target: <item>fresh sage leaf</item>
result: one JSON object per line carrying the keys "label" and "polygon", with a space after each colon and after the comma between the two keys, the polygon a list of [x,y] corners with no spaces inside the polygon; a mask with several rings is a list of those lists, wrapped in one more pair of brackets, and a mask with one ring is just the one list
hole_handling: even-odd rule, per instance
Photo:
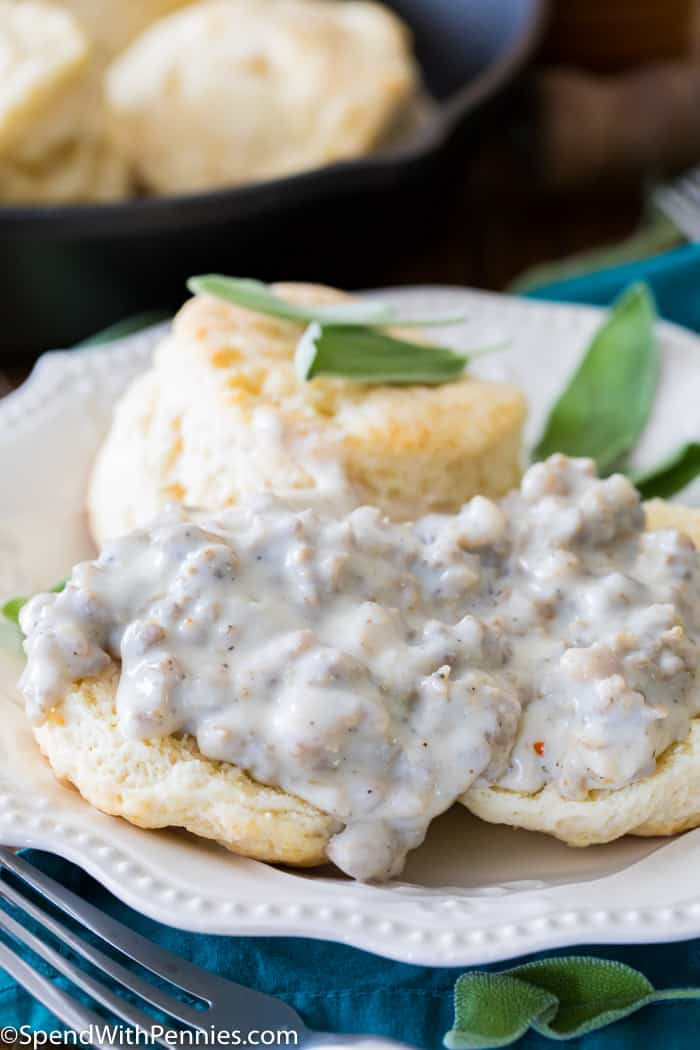
{"label": "fresh sage leaf", "polygon": [[343,326],[325,326],[316,322],[308,327],[298,344],[295,356],[295,368],[300,381],[310,380],[318,376],[331,376],[371,383],[412,384],[438,384],[454,379],[463,372],[468,358],[448,349],[408,342],[391,336],[374,328]]}
{"label": "fresh sage leaf", "polygon": [[576,1038],[613,1023],[654,1002],[700,998],[700,989],[687,988],[656,990],[642,973],[619,962],[583,956],[546,958],[498,973],[472,972],[459,978],[455,987],[455,1027],[444,1037],[444,1044],[451,1050],[472,1050],[507,1046],[518,1040],[530,1028],[545,1036],[558,1041]]}
{"label": "fresh sage leaf", "polygon": [[651,293],[645,285],[635,285],[626,291],[615,303],[608,318],[595,334],[577,370],[552,409],[543,433],[533,453],[533,459],[541,460],[556,452],[576,457],[589,457],[594,459],[601,474],[608,474],[635,445],[648,419],[656,390],[659,371],[659,354],[654,329],[656,313]]}
{"label": "fresh sage leaf", "polygon": [[[5,602],[0,608],[0,612],[5,619],[19,627],[19,615],[22,608],[30,598],[27,597],[15,597]],[[64,580],[50,588],[50,592],[57,593],[63,591],[68,581]]]}
{"label": "fresh sage leaf", "polygon": [[632,480],[641,493],[644,499],[659,498],[669,498],[686,487],[700,474],[700,442],[690,442],[677,450],[669,457],[655,468],[635,475]]}
{"label": "fresh sage leaf", "polygon": [[26,604],[27,598],[19,597],[8,600],[2,607],[1,610],[3,617],[15,625],[19,626],[19,613],[24,604]]}
{"label": "fresh sage leaf", "polygon": [[544,1020],[556,1012],[559,1003],[554,995],[531,984],[520,981],[506,973],[495,974],[475,972],[459,977],[455,989],[455,1015],[454,1028],[444,1037],[444,1045],[451,1050],[475,1050],[507,1046],[521,1038],[538,1019]]}
{"label": "fresh sage leaf", "polygon": [[102,345],[125,337],[169,319],[171,315],[165,311],[154,310],[131,316],[104,329],[80,341],[77,346],[81,348]]}
{"label": "fresh sage leaf", "polygon": [[207,294],[261,314],[305,324],[316,322],[324,324],[386,327],[390,325],[410,326],[415,325],[433,326],[455,324],[464,320],[464,314],[457,314],[426,318],[402,319],[393,308],[380,302],[368,300],[356,300],[329,305],[305,306],[288,302],[273,292],[269,285],[253,279],[235,278],[217,274],[193,276],[187,282],[188,289],[194,294]]}
{"label": "fresh sage leaf", "polygon": [[511,975],[551,993],[558,1000],[558,1009],[549,1020],[536,1019],[532,1025],[540,1032],[553,1038],[573,1038],[610,1024],[647,1004],[648,997],[654,993],[654,988],[644,975],[630,967],[616,961],[576,956],[572,957],[543,959],[511,970]]}

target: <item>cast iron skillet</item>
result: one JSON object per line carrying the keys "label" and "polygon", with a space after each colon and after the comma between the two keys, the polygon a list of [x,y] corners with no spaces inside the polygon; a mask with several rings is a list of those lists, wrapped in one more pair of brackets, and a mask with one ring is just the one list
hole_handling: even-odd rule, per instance
{"label": "cast iron skillet", "polygon": [[36,207],[0,207],[0,254],[3,276],[0,294],[0,361],[31,355],[49,347],[66,346],[122,317],[144,309],[175,307],[184,297],[184,280],[192,273],[214,270],[266,278],[316,279],[353,288],[378,283],[395,253],[419,250],[420,235],[449,180],[451,146],[468,141],[492,102],[502,96],[533,52],[546,19],[548,0],[387,0],[411,26],[427,88],[438,104],[428,122],[400,145],[374,155],[277,180],[193,195],[137,199],[113,204]]}

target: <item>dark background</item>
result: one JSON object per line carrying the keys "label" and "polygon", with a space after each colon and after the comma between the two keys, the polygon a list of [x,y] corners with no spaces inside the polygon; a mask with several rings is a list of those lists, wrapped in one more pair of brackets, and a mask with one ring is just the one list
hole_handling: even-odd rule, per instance
{"label": "dark background", "polygon": [[[417,169],[410,184],[391,194],[370,216],[364,204],[348,199],[341,208],[335,200],[317,210],[315,230],[307,227],[303,209],[285,211],[250,252],[241,244],[246,273],[269,279],[289,277],[319,280],[351,288],[399,284],[440,283],[501,290],[533,266],[617,245],[649,221],[649,202],[652,185],[700,161],[700,0],[552,0],[552,17],[535,59],[511,90],[455,141],[438,168]],[[60,331],[67,315],[64,265],[47,255],[40,263],[36,252],[0,245],[0,255],[9,265],[17,292],[0,300],[14,317],[14,332],[4,323],[2,368],[13,384],[26,373],[32,355],[121,319],[125,312],[178,305],[149,299],[164,261],[145,239],[139,250],[139,262],[154,279],[135,278],[128,311],[110,283],[108,260],[97,246],[78,260],[91,293],[84,298],[80,333]],[[187,238],[199,270],[213,269],[208,234]],[[23,348],[19,318],[30,318],[35,328],[33,345]],[[594,256],[583,263],[594,267],[602,261]],[[659,250],[667,244],[653,243],[649,250]]]}

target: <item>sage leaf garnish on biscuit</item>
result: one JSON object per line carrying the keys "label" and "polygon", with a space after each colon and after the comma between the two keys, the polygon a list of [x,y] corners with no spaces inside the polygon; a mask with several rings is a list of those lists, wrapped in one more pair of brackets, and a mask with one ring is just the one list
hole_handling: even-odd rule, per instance
{"label": "sage leaf garnish on biscuit", "polygon": [[511,1045],[532,1029],[540,1035],[559,1041],[577,1038],[620,1020],[653,1003],[672,1000],[700,999],[700,989],[686,988],[657,990],[641,972],[617,961],[583,956],[546,958],[500,972],[470,972],[459,978],[455,987],[455,1018],[453,1027],[444,1038],[444,1045],[451,1050],[483,1050]]}
{"label": "sage leaf garnish on biscuit", "polygon": [[387,327],[393,325],[408,326],[419,325],[432,326],[458,324],[465,319],[463,313],[427,318],[402,319],[388,304],[370,300],[356,300],[323,305],[303,305],[290,303],[275,293],[270,286],[258,280],[237,278],[216,274],[192,276],[187,282],[188,289],[194,294],[205,294],[264,315],[305,324],[316,322],[327,325]]}
{"label": "sage leaf garnish on biscuit", "polygon": [[295,367],[299,381],[307,381],[319,376],[332,376],[370,383],[409,384],[438,384],[454,379],[464,371],[468,358],[449,349],[413,343],[394,338],[377,329],[364,327],[326,326],[315,322],[309,326],[298,344],[295,356]]}
{"label": "sage leaf garnish on biscuit", "polygon": [[541,438],[533,453],[533,459],[542,460],[557,452],[576,457],[589,457],[594,459],[601,475],[609,474],[634,447],[647,422],[655,396],[659,372],[659,353],[654,330],[656,312],[650,291],[645,285],[634,285],[616,301],[606,322],[598,329],[572,379],[553,407]]}
{"label": "sage leaf garnish on biscuit", "polygon": [[195,294],[207,294],[262,314],[308,325],[296,350],[295,367],[300,381],[307,381],[319,376],[332,376],[370,383],[411,384],[438,384],[454,379],[464,371],[468,357],[445,348],[410,342],[382,331],[388,326],[441,325],[457,323],[463,320],[463,315],[407,320],[400,317],[393,308],[380,302],[360,300],[329,305],[307,306],[289,303],[261,281],[210,274],[189,278],[187,288]]}

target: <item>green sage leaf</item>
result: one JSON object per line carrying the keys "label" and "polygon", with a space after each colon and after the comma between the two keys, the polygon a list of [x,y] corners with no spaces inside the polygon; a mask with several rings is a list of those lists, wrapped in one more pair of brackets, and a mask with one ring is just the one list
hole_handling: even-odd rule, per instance
{"label": "green sage leaf", "polygon": [[414,343],[394,338],[374,328],[341,326],[328,326],[312,323],[299,341],[295,357],[295,366],[300,382],[319,376],[332,376],[372,383],[410,384],[414,383],[429,384],[443,383],[455,378],[463,372],[468,358],[448,349]]}
{"label": "green sage leaf", "polygon": [[459,978],[455,987],[455,1026],[444,1038],[445,1045],[453,1050],[507,1046],[516,1041],[530,1028],[547,1037],[559,1041],[576,1038],[620,1020],[650,1004],[663,1001],[700,999],[700,989],[690,988],[656,990],[646,977],[637,970],[619,962],[583,956],[546,958],[498,973],[472,972]]}
{"label": "green sage leaf", "polygon": [[[5,602],[0,608],[0,612],[5,619],[19,627],[19,615],[22,608],[28,601],[30,597],[15,597]],[[52,593],[58,593],[64,590],[67,580],[63,580],[49,589]]]}
{"label": "green sage leaf", "polygon": [[634,285],[615,302],[609,317],[595,334],[577,370],[552,409],[542,436],[533,453],[533,459],[541,460],[556,452],[594,459],[601,474],[609,473],[626,453],[634,447],[648,419],[656,390],[659,371],[659,354],[654,329],[656,313],[651,293],[645,285]]}
{"label": "green sage leaf", "polygon": [[559,1039],[575,1038],[619,1020],[647,1005],[655,989],[645,976],[635,969],[616,961],[579,956],[544,959],[510,970],[509,974],[555,996],[558,1002],[558,1008],[552,1017],[544,1020],[536,1017],[531,1025],[542,1034]]}
{"label": "green sage leaf", "polygon": [[655,468],[635,475],[632,479],[642,495],[644,499],[659,498],[669,498],[686,487],[700,474],[700,442],[691,442],[676,450],[673,454]]}
{"label": "green sage leaf", "polygon": [[5,602],[0,611],[5,619],[18,626],[19,624],[19,613],[24,604],[26,604],[27,599],[23,597],[16,597]]}
{"label": "green sage leaf", "polygon": [[451,1050],[478,1050],[482,1048],[507,1046],[522,1037],[537,1020],[545,1021],[556,1012],[558,1005],[557,997],[533,984],[516,979],[508,973],[499,974],[476,972],[459,977],[455,989],[455,1011],[454,1028],[444,1037],[444,1045]]}
{"label": "green sage leaf", "polygon": [[171,315],[165,311],[154,310],[131,316],[108,327],[80,341],[77,346],[83,348],[106,344],[168,320]]}
{"label": "green sage leaf", "polygon": [[288,302],[278,295],[265,283],[249,278],[235,278],[217,274],[208,274],[191,277],[187,282],[188,289],[194,294],[207,294],[261,314],[305,324],[316,322],[323,324],[369,326],[385,327],[391,325],[411,326],[416,325],[430,326],[456,324],[464,320],[463,314],[408,320],[402,319],[391,306],[372,300],[356,300],[329,305],[305,306]]}

